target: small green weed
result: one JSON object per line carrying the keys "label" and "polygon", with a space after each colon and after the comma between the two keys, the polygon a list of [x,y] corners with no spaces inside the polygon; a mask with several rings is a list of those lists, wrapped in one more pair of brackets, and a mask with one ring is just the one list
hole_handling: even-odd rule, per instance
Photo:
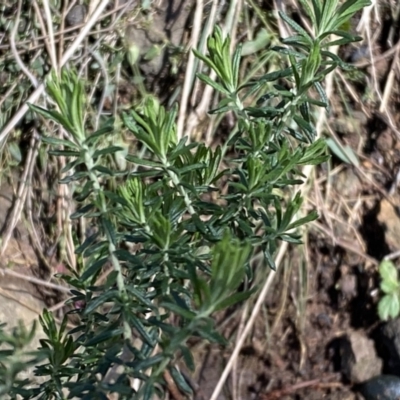
{"label": "small green weed", "polygon": [[379,268],[379,272],[381,279],[380,288],[384,294],[380,300],[378,306],[378,314],[381,320],[387,321],[390,318],[397,318],[400,313],[400,284],[398,271],[396,267],[393,262],[388,260],[381,261]]}

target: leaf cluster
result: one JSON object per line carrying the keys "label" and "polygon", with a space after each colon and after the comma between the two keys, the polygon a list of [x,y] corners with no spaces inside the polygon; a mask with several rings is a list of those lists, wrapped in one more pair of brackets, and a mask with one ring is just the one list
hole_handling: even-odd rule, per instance
{"label": "leaf cluster", "polygon": [[397,267],[389,260],[385,260],[381,262],[379,268],[379,272],[381,279],[380,289],[384,293],[383,297],[379,300],[378,307],[378,314],[380,319],[384,321],[388,320],[390,318],[397,318],[400,313],[400,284]]}

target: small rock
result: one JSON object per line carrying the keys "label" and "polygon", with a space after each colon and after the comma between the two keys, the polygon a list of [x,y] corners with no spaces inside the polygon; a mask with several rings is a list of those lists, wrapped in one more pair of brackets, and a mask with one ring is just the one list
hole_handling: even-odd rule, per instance
{"label": "small rock", "polygon": [[355,331],[348,334],[343,340],[341,344],[340,355],[341,353],[341,366],[343,374],[353,383],[360,383],[380,374],[382,370],[382,360],[377,357],[374,342],[370,339],[362,332]]}
{"label": "small rock", "polygon": [[397,209],[399,206],[399,201],[396,195],[388,199],[384,198],[380,203],[380,210],[377,216],[378,221],[384,229],[385,235],[385,241],[391,251],[396,251],[399,249],[400,237],[400,218],[399,213]]}
{"label": "small rock", "polygon": [[400,399],[400,378],[396,376],[388,375],[379,375],[369,380],[363,384],[360,388],[360,393],[364,396],[365,400],[396,400]]}
{"label": "small rock", "polygon": [[350,61],[353,63],[369,61],[370,59],[370,47],[367,45],[362,45],[355,49],[355,50],[350,56]]}
{"label": "small rock", "polygon": [[338,391],[335,391],[324,396],[324,400],[358,400],[358,397],[355,396],[357,396],[354,392],[348,391],[350,392],[346,392],[342,390]]}
{"label": "small rock", "polygon": [[400,318],[388,321],[382,328],[380,344],[385,348],[387,356],[385,359],[387,363],[388,371],[386,372],[393,373],[399,370],[400,366]]}
{"label": "small rock", "polygon": [[71,8],[71,10],[67,13],[66,17],[66,21],[68,25],[72,27],[75,26],[82,24],[85,20],[86,14],[86,7],[83,5],[75,5],[75,6]]}
{"label": "small rock", "polygon": [[345,298],[349,299],[353,298],[357,296],[357,276],[353,274],[348,274],[340,279],[338,283],[338,288],[342,293]]}
{"label": "small rock", "polygon": [[[362,188],[362,182],[358,176],[354,171],[354,170],[350,168],[346,168],[339,173],[333,178],[335,182],[336,186],[337,193],[340,193],[340,195],[347,199],[356,199],[358,194]],[[349,236],[348,225],[346,224],[344,231],[345,236]],[[348,131],[348,129],[345,130]]]}
{"label": "small rock", "polygon": [[317,323],[320,328],[330,328],[332,325],[332,321],[330,317],[325,313],[321,313],[317,315],[316,320]]}
{"label": "small rock", "polygon": [[390,128],[385,129],[387,130],[382,131],[379,135],[376,140],[376,146],[378,150],[381,154],[384,154],[389,152],[393,149],[395,142],[394,138],[393,137],[392,132]]}

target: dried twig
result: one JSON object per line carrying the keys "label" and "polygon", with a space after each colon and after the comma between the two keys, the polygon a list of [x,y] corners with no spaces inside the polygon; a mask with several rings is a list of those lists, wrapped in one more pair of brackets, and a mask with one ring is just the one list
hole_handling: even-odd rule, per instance
{"label": "dried twig", "polygon": [[197,46],[199,38],[203,16],[203,0],[196,0],[196,8],[194,18],[194,22],[192,30],[190,46],[189,47],[189,53],[188,60],[182,94],[177,124],[177,137],[179,141],[184,135],[184,122],[186,118],[186,112],[188,104],[188,101],[192,87],[195,75],[194,71],[195,65],[195,56],[191,49]]}

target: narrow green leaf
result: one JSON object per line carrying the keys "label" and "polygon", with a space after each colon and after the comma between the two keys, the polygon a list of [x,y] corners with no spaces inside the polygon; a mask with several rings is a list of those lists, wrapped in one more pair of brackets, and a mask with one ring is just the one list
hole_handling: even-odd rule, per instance
{"label": "narrow green leaf", "polygon": [[103,293],[99,296],[94,298],[87,303],[85,308],[84,311],[84,315],[89,315],[102,305],[112,299],[116,296],[116,292],[114,290],[110,290],[110,291]]}
{"label": "narrow green leaf", "polygon": [[104,231],[106,232],[109,240],[115,245],[117,244],[115,228],[114,227],[110,220],[107,218],[102,218],[101,220]]}
{"label": "narrow green leaf", "polygon": [[164,360],[166,356],[161,353],[156,354],[156,355],[140,361],[133,361],[126,364],[134,368],[135,370],[142,371],[146,370],[158,364]]}
{"label": "narrow green leaf", "polygon": [[371,4],[369,0],[347,0],[340,6],[336,13],[338,16],[337,23],[337,27],[335,28],[338,28],[353,15],[358,11],[365,7],[369,6]]}
{"label": "narrow green leaf", "polygon": [[321,13],[319,0],[312,0],[313,8],[312,10],[311,8],[308,0],[300,0],[300,2],[302,6],[305,10],[308,16],[311,20],[314,27],[319,28],[319,25],[321,17]]}
{"label": "narrow green leaf", "polygon": [[294,229],[305,224],[315,220],[318,218],[318,213],[315,211],[313,211],[306,216],[295,221],[288,226],[287,229],[288,230]]}
{"label": "narrow green leaf", "polygon": [[313,41],[310,35],[299,25],[293,20],[290,18],[284,13],[280,11],[279,10],[279,15],[289,26],[300,34],[307,42],[310,46],[312,45]]}
{"label": "narrow green leaf", "polygon": [[[131,293],[144,305],[148,307],[150,311],[156,309],[155,305],[153,304],[151,300],[146,297],[145,293],[136,288],[131,285],[128,285],[127,287],[127,291]],[[140,260],[139,257],[136,257],[136,258]],[[134,257],[136,256],[131,255]]]}
{"label": "narrow green leaf", "polygon": [[299,35],[295,35],[282,39],[281,40],[281,41],[283,44],[290,45],[294,47],[298,47],[302,48],[307,49],[309,45],[309,43],[303,36]]}
{"label": "narrow green leaf", "polygon": [[123,328],[119,328],[115,329],[107,329],[99,334],[95,335],[92,339],[90,339],[86,342],[84,344],[85,347],[91,347],[98,344],[108,340],[114,337],[119,336],[123,334]]}
{"label": "narrow green leaf", "polygon": [[99,150],[96,150],[93,155],[93,157],[94,159],[103,155],[113,154],[119,151],[121,151],[125,149],[119,146],[110,146]]}
{"label": "narrow green leaf", "polygon": [[300,128],[309,133],[313,135],[316,135],[315,127],[313,126],[308,122],[304,120],[304,119],[297,115],[294,115],[293,119],[294,119],[297,124],[298,124]]}
{"label": "narrow green leaf", "polygon": [[77,219],[83,216],[89,212],[90,210],[94,209],[94,205],[92,204],[88,204],[78,209],[77,211],[70,215],[70,219]]}
{"label": "narrow green leaf", "polygon": [[330,150],[340,159],[344,162],[350,164],[357,166],[359,165],[359,161],[357,156],[351,148],[347,145],[340,145],[335,141],[331,138],[327,138],[326,142]]}
{"label": "narrow green leaf", "polygon": [[215,71],[219,70],[218,69],[216,65],[214,63],[210,58],[203,55],[195,49],[192,49],[192,50],[196,57],[202,61],[211,69]]}
{"label": "narrow green leaf", "polygon": [[169,310],[180,316],[181,316],[189,320],[189,321],[193,320],[196,316],[197,315],[193,312],[189,310],[179,306],[177,304],[170,302],[161,302],[160,306],[164,307]]}
{"label": "narrow green leaf", "polygon": [[199,79],[216,90],[226,95],[228,95],[231,93],[226,89],[220,84],[210,79],[207,75],[200,73],[198,73],[197,76]]}
{"label": "narrow green leaf", "polygon": [[82,154],[81,153],[77,151],[63,150],[49,150],[48,153],[50,155],[56,156],[73,157],[78,157]]}
{"label": "narrow green leaf", "polygon": [[112,133],[114,129],[114,122],[115,124],[114,118],[109,118],[105,124],[99,129],[89,136],[87,138],[84,143],[89,146],[94,144],[103,136],[104,136],[109,133]]}
{"label": "narrow green leaf", "polygon": [[163,167],[163,165],[161,163],[154,161],[146,159],[143,159],[129,154],[125,157],[127,161],[134,163],[134,164],[146,166],[154,168],[162,169]]}
{"label": "narrow green leaf", "polygon": [[193,356],[191,352],[186,345],[180,345],[179,348],[182,354],[184,362],[190,371],[194,371],[195,369],[195,364]]}
{"label": "narrow green leaf", "polygon": [[84,271],[80,278],[81,281],[84,282],[91,278],[99,273],[104,265],[105,265],[109,258],[105,257],[95,262],[88,268]]}
{"label": "narrow green leaf", "polygon": [[317,100],[314,99],[307,96],[306,99],[308,103],[319,107],[327,108],[328,104],[324,102]]}
{"label": "narrow green leaf", "polygon": [[191,395],[193,394],[193,390],[191,388],[188,384],[183,376],[176,367],[170,367],[169,370],[174,381],[177,385],[180,390],[187,394]]}
{"label": "narrow green leaf", "polygon": [[206,168],[208,166],[203,163],[197,163],[189,165],[180,168],[176,171],[182,176],[187,173],[190,172],[197,170],[202,170]]}
{"label": "narrow green leaf", "polygon": [[242,44],[239,44],[236,49],[233,55],[232,60],[232,65],[233,81],[233,85],[237,88],[239,84],[239,76],[240,64],[242,49]]}
{"label": "narrow green leaf", "polygon": [[37,113],[48,119],[58,123],[63,127],[69,132],[71,133],[71,134],[75,132],[74,129],[73,125],[61,114],[55,111],[50,111],[45,109],[41,107],[30,104],[30,108],[34,110]]}
{"label": "narrow green leaf", "polygon": [[269,266],[273,271],[276,271],[276,265],[269,251],[270,250],[265,249],[263,253],[264,257],[264,258]]}
{"label": "narrow green leaf", "polygon": [[357,42],[363,40],[362,37],[357,36],[353,36],[352,39],[344,38],[331,41],[324,44],[324,47],[328,48],[334,46],[342,46],[350,43]]}
{"label": "narrow green leaf", "polygon": [[217,311],[223,310],[236,304],[242,302],[250,297],[254,290],[250,291],[235,293],[224,299],[222,299],[215,304],[215,306],[214,310]]}
{"label": "narrow green leaf", "polygon": [[[287,68],[280,70],[269,73],[260,77],[259,80],[263,81],[264,82],[270,82],[275,81],[281,78],[287,77],[291,75],[292,75],[292,68]],[[254,84],[254,82],[250,82],[249,84]]]}
{"label": "narrow green leaf", "polygon": [[338,0],[330,0],[322,2],[321,14],[320,35],[330,29],[330,27],[335,25],[338,14],[336,10],[338,4]]}
{"label": "narrow green leaf", "polygon": [[146,384],[144,388],[143,396],[143,400],[153,400],[154,398],[154,385],[150,383],[151,384]]}
{"label": "narrow green leaf", "polygon": [[104,175],[114,176],[114,172],[110,169],[102,165],[100,165],[98,164],[93,167],[91,171],[97,171]]}
{"label": "narrow green leaf", "polygon": [[71,141],[66,139],[62,139],[46,136],[42,136],[41,140],[45,143],[54,146],[63,146],[68,148],[77,149],[78,151],[79,147],[79,146],[75,144],[75,143]]}
{"label": "narrow green leaf", "polygon": [[69,104],[70,108],[69,110],[71,117],[72,122],[76,133],[77,131],[79,142],[83,142],[85,138],[84,133],[84,119],[83,114],[84,108],[84,100],[83,85],[81,81],[76,77],[72,76],[73,82],[72,102],[73,103]]}
{"label": "narrow green leaf", "polygon": [[131,310],[128,310],[127,314],[127,318],[135,329],[137,330],[141,337],[148,346],[153,347],[156,345],[155,340],[150,336],[142,322],[141,323],[140,319],[133,315]]}
{"label": "narrow green leaf", "polygon": [[207,340],[211,343],[217,343],[222,345],[225,346],[228,344],[227,340],[220,334],[216,331],[215,330],[211,330],[209,326],[205,327],[201,327],[197,330],[196,334],[201,337]]}

